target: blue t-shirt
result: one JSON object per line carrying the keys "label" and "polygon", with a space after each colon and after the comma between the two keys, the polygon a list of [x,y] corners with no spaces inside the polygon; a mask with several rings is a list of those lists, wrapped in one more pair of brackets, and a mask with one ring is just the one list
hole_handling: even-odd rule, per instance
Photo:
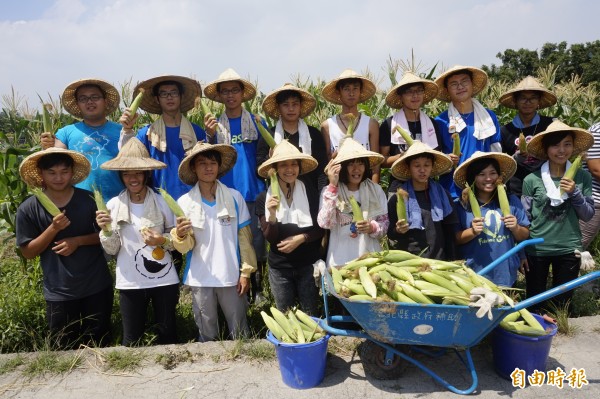
{"label": "blue t-shirt", "polygon": [[[235,189],[241,193],[246,202],[254,202],[258,194],[265,190],[265,186],[264,181],[257,175],[257,151],[258,139],[248,142],[242,141],[241,124],[241,117],[236,118],[229,118],[231,137],[231,145],[237,150],[237,160],[233,168],[226,174],[219,179],[225,185]],[[252,117],[253,124],[255,119]]]}
{"label": "blue t-shirt", "polygon": [[[513,235],[500,219],[503,216],[496,198],[488,204],[480,207],[484,220],[484,229],[482,233],[467,243],[458,246],[458,252],[461,259],[465,259],[468,266],[477,272],[491,263],[509,250],[514,247],[515,243]],[[520,266],[520,259],[524,257],[524,253],[511,255],[511,257],[504,262],[498,265],[485,276],[496,284],[511,287],[517,279],[517,272]],[[527,227],[530,223],[519,199],[513,195],[509,195],[509,203],[511,212],[516,218],[519,225]],[[465,230],[471,227],[473,216],[472,211],[466,209],[456,200],[455,207],[459,221],[457,231]]]}
{"label": "blue t-shirt", "polygon": [[[149,142],[147,134],[150,124],[139,130],[136,137],[145,145],[150,154],[151,158],[158,160],[166,164],[167,168],[158,170],[154,170],[152,176],[153,180],[152,185],[157,188],[164,188],[174,199],[178,199],[182,195],[190,191],[192,187],[182,182],[178,177],[178,169],[181,162],[185,156],[185,152],[180,137],[180,127],[166,127],[167,152],[162,152],[155,147]],[[205,131],[197,125],[192,123],[197,141],[204,141],[206,137]]]}
{"label": "blue t-shirt", "polygon": [[[467,126],[459,133],[460,141],[461,155],[459,161],[459,165],[469,158],[477,151],[490,152],[492,143],[501,143],[501,136],[500,125],[494,112],[488,109],[486,109],[493,121],[496,128],[495,134],[483,140],[478,140],[473,136],[474,130],[474,113],[466,114],[461,114]],[[447,110],[438,115],[435,119],[439,126],[441,142],[440,145],[442,152],[447,154],[452,153],[453,147],[452,133],[449,132],[449,121],[448,112]],[[453,174],[450,173],[440,176],[439,182],[449,191],[453,198],[459,198],[463,188],[457,188],[453,181]]]}
{"label": "blue t-shirt", "polygon": [[101,190],[103,196],[106,201],[118,195],[124,188],[117,171],[111,171],[100,169],[101,164],[114,158],[118,153],[118,142],[120,137],[121,125],[111,121],[108,121],[103,125],[99,127],[92,127],[81,121],[64,127],[58,130],[56,134],[56,138],[66,145],[68,149],[80,152],[88,159],[91,164],[91,171],[88,177],[75,186],[90,191],[94,185]]}

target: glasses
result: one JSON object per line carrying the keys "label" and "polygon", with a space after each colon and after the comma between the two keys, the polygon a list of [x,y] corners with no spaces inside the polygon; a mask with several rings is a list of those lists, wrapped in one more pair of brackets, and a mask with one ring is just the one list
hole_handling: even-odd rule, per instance
{"label": "glasses", "polygon": [[517,101],[522,104],[528,103],[532,104],[537,102],[541,99],[539,97],[535,96],[531,97],[519,97]]}
{"label": "glasses", "polygon": [[221,96],[236,95],[240,93],[241,92],[241,88],[237,87],[236,88],[228,89],[224,89],[220,90],[220,94]]}
{"label": "glasses", "polygon": [[158,95],[161,98],[167,98],[171,97],[172,98],[178,98],[179,96],[180,95],[178,91],[171,91],[167,92],[163,91],[164,92],[159,92]]}
{"label": "glasses", "polygon": [[421,96],[424,94],[425,90],[423,89],[416,89],[412,90],[409,90],[405,91],[402,93],[403,95],[414,96]]}
{"label": "glasses", "polygon": [[91,100],[94,104],[104,98],[100,95],[92,95],[90,96],[81,96],[77,98],[77,102],[85,104],[86,103]]}
{"label": "glasses", "polygon": [[454,90],[455,90],[459,88],[459,86],[465,88],[469,87],[471,84],[471,80],[469,79],[464,79],[459,82],[453,82],[449,84],[448,83],[448,88]]}

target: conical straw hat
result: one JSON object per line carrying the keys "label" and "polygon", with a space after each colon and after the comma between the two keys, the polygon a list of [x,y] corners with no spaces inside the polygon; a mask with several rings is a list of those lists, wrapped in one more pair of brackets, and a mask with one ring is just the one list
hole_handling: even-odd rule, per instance
{"label": "conical straw hat", "polygon": [[420,77],[409,71],[404,73],[402,78],[388,93],[386,97],[386,104],[392,108],[399,109],[403,107],[401,95],[397,91],[404,86],[408,86],[419,83],[423,84],[425,90],[423,100],[423,105],[429,102],[435,98],[439,90],[437,85],[433,81]]}
{"label": "conical straw hat", "polygon": [[269,159],[259,166],[258,173],[261,177],[266,178],[268,174],[269,169],[274,166],[279,162],[290,160],[298,160],[300,164],[300,173],[301,175],[312,171],[317,168],[318,164],[317,160],[311,156],[303,153],[287,140],[283,140],[278,144],[276,145],[273,151],[273,155]]}
{"label": "conical straw hat", "polygon": [[142,171],[150,170],[163,169],[168,166],[164,163],[150,157],[148,150],[140,140],[134,137],[124,144],[115,158],[102,164],[100,169],[120,171],[137,170]]}
{"label": "conical straw hat", "polygon": [[322,95],[327,101],[335,104],[342,105],[339,92],[335,89],[338,82],[347,79],[360,79],[362,82],[362,86],[359,103],[365,102],[376,93],[376,86],[370,79],[357,73],[350,69],[346,69],[336,78],[326,84],[322,90]]}
{"label": "conical straw hat", "polygon": [[531,76],[528,76],[521,80],[516,87],[508,91],[501,96],[499,102],[506,107],[516,109],[515,94],[520,92],[529,91],[537,92],[540,94],[539,109],[547,108],[557,103],[557,96],[543,86],[538,80]]}
{"label": "conical straw hat", "polygon": [[76,151],[55,147],[50,147],[48,149],[36,152],[30,155],[23,160],[19,167],[19,173],[22,179],[31,187],[42,187],[43,184],[41,171],[37,165],[39,160],[46,155],[55,154],[65,154],[70,156],[74,160],[73,171],[73,175],[71,180],[71,184],[74,185],[86,179],[90,172],[91,168],[90,162],[88,160],[82,153]]}
{"label": "conical straw hat", "polygon": [[439,86],[439,91],[437,97],[439,99],[446,102],[451,102],[450,96],[447,89],[444,85],[444,81],[446,77],[454,73],[459,71],[466,70],[470,71],[473,75],[472,79],[473,91],[472,95],[473,97],[484,89],[488,81],[488,77],[486,72],[478,68],[467,66],[456,65],[443,73],[435,79],[435,83]]}
{"label": "conical straw hat", "polygon": [[217,79],[209,83],[204,89],[204,93],[206,97],[212,100],[223,103],[223,99],[220,98],[220,94],[217,90],[217,85],[220,83],[237,81],[242,83],[244,87],[243,89],[242,100],[244,102],[249,100],[255,97],[256,93],[256,88],[251,82],[247,80],[242,78],[237,72],[230,68],[229,68],[222,72]]}
{"label": "conical straw hat", "polygon": [[83,116],[77,104],[77,100],[75,97],[75,93],[80,86],[87,85],[94,85],[100,87],[105,96],[106,106],[105,114],[108,115],[114,112],[118,108],[120,101],[120,96],[118,90],[111,84],[103,80],[92,78],[83,79],[70,83],[65,89],[62,95],[61,100],[64,108],[73,116],[82,120]]}
{"label": "conical straw hat", "polygon": [[141,88],[146,89],[145,93],[140,104],[140,108],[152,114],[161,114],[162,112],[160,105],[157,102],[153,93],[153,89],[158,83],[168,81],[173,81],[177,82],[183,86],[183,94],[180,93],[180,109],[182,113],[184,113],[194,108],[196,98],[202,96],[202,90],[200,84],[196,80],[182,76],[170,75],[163,75],[146,80],[138,83],[134,89],[133,98],[135,99]]}
{"label": "conical straw hat", "polygon": [[237,159],[237,152],[233,146],[224,144],[211,144],[199,141],[187,154],[185,158],[182,161],[178,169],[178,173],[180,180],[189,185],[195,184],[198,180],[196,173],[191,169],[191,162],[195,156],[203,152],[212,150],[217,151],[221,154],[221,164],[219,168],[218,177],[222,176],[228,172],[234,166]]}
{"label": "conical straw hat", "polygon": [[496,152],[486,152],[476,151],[473,155],[458,166],[454,173],[453,178],[456,185],[462,189],[465,188],[466,178],[468,166],[476,160],[488,158],[494,159],[498,162],[500,169],[500,174],[503,182],[507,182],[512,177],[516,171],[517,165],[515,160],[508,154]]}
{"label": "conical straw hat", "polygon": [[447,155],[433,149],[427,145],[417,140],[415,140],[405,153],[398,159],[394,162],[391,168],[391,172],[394,177],[401,180],[406,180],[411,178],[410,169],[408,163],[405,161],[410,157],[422,154],[430,154],[434,156],[434,160],[431,177],[435,177],[445,173],[452,169],[453,163],[451,159]]}
{"label": "conical straw hat", "polygon": [[285,83],[283,86],[268,94],[262,104],[262,108],[266,115],[274,119],[278,119],[280,116],[278,105],[276,101],[276,97],[280,92],[287,91],[295,91],[301,96],[301,105],[300,118],[304,118],[312,112],[316,106],[316,101],[313,95],[312,95],[307,91],[297,87],[289,83]]}
{"label": "conical straw hat", "polygon": [[574,136],[573,151],[573,157],[589,149],[594,143],[594,138],[591,133],[584,129],[571,127],[560,121],[555,120],[548,126],[546,130],[535,135],[533,137],[527,144],[527,153],[540,160],[547,160],[547,155],[542,144],[542,139],[551,134],[568,131],[573,132]]}
{"label": "conical straw hat", "polygon": [[368,158],[371,169],[372,168],[382,163],[384,159],[383,155],[366,149],[357,140],[347,137],[349,138],[344,138],[335,158],[332,161],[332,165],[340,164],[345,161],[360,158]]}

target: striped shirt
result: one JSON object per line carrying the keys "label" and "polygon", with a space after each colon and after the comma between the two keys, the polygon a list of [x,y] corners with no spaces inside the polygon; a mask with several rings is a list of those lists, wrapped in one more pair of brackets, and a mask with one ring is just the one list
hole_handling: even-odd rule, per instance
{"label": "striped shirt", "polygon": [[[587,159],[600,159],[600,121],[591,126],[589,130],[592,134],[594,138],[594,143],[592,147],[588,150],[587,155]],[[592,190],[594,202],[596,207],[600,206],[600,180],[593,178],[592,181]],[[586,163],[584,168],[588,169]]]}

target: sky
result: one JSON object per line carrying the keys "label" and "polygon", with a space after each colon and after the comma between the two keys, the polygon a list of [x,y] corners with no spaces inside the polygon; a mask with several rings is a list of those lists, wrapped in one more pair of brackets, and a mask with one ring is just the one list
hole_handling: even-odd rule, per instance
{"label": "sky", "polygon": [[330,81],[347,68],[360,72],[371,71],[377,79],[378,88],[386,91],[391,87],[386,70],[387,60],[410,60],[412,51],[423,72],[438,64],[438,72],[457,64],[475,66],[500,64],[497,54],[508,49],[538,50],[546,43],[584,43],[600,39],[597,19],[600,14],[600,2],[579,0],[456,0],[404,1],[304,0],[296,2],[277,0],[120,0],[19,0],[0,2],[0,91],[4,107],[7,95],[33,107],[40,105],[38,96],[57,99],[69,82],[90,77],[104,79],[119,87],[130,80],[134,83],[159,75],[172,74],[196,78],[203,85],[217,78],[222,71],[231,67],[243,77],[258,82],[259,90],[267,93],[300,76],[306,79]]}

